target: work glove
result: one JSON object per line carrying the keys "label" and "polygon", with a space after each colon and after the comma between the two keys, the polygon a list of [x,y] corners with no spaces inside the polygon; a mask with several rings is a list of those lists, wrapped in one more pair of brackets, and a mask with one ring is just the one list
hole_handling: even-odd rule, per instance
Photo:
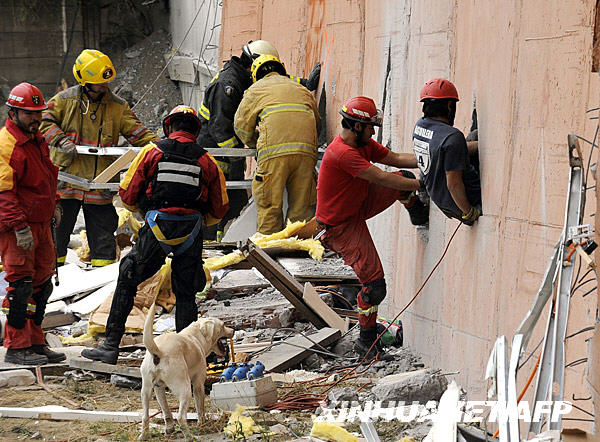
{"label": "work glove", "polygon": [[465,214],[463,214],[461,218],[463,223],[469,226],[472,226],[476,220],[480,217],[482,212],[480,208],[475,206],[472,206],[469,212]]}
{"label": "work glove", "polygon": [[72,154],[76,155],[77,151],[76,150],[76,146],[68,137],[64,137],[59,141],[57,145],[58,149],[61,153]]}
{"label": "work glove", "polygon": [[26,227],[19,230],[15,231],[17,246],[25,250],[33,250],[34,245],[34,241],[32,233],[30,227],[26,225]]}
{"label": "work glove", "polygon": [[54,218],[55,224],[54,226],[55,228],[59,226],[61,222],[62,218],[62,212],[63,214],[62,208],[60,204],[57,204],[55,207],[53,218]]}
{"label": "work glove", "polygon": [[314,67],[309,76],[306,83],[306,86],[308,90],[313,91],[317,89],[319,83],[321,70],[321,63],[317,62]]}
{"label": "work glove", "polygon": [[57,150],[60,155],[58,161],[58,165],[62,168],[68,167],[74,160],[77,155],[76,145],[68,138],[64,136],[57,144]]}

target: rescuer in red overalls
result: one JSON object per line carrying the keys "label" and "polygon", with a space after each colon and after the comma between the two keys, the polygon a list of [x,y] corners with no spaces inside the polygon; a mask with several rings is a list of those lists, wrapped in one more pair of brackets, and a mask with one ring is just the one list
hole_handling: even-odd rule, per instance
{"label": "rescuer in red overalls", "polygon": [[4,362],[31,365],[59,362],[66,358],[64,354],[52,351],[48,348],[41,326],[47,302],[52,292],[51,276],[55,273],[56,256],[51,229],[52,217],[59,223],[61,214],[57,193],[58,168],[50,161],[48,145],[39,129],[42,111],[47,108],[40,90],[29,83],[21,83],[11,90],[6,104],[9,108],[8,118],[4,127],[0,131],[0,255],[9,285],[2,303],[2,310],[8,316],[3,345],[7,348]]}
{"label": "rescuer in red overalls", "polygon": [[[318,223],[326,228],[322,241],[328,248],[341,254],[346,264],[352,267],[363,287],[357,297],[360,331],[359,339],[354,346],[354,350],[361,357],[365,356],[377,337],[376,323],[378,306],[386,296],[386,286],[383,267],[365,221],[380,213],[399,200],[406,208],[413,225],[422,226],[428,223],[429,208],[420,201],[414,192],[420,188],[419,180],[410,171],[386,172],[371,163],[379,163],[400,168],[417,168],[417,163],[413,154],[394,152],[371,139],[375,132],[373,127],[382,125],[382,117],[373,100],[367,97],[356,97],[347,101],[340,113],[342,117],[342,132],[328,145],[323,158],[318,177],[316,218]],[[384,359],[382,348],[376,344],[368,355],[370,359],[380,352],[379,358]]]}

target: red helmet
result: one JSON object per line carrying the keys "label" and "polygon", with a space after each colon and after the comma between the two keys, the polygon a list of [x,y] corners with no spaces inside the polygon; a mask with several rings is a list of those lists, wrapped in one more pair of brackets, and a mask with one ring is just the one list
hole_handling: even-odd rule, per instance
{"label": "red helmet", "polygon": [[453,83],[448,80],[441,78],[436,78],[428,81],[425,84],[421,89],[420,100],[422,102],[427,99],[452,99],[459,101],[458,93],[456,88]]}
{"label": "red helmet", "polygon": [[168,130],[172,124],[172,120],[177,117],[182,117],[184,116],[189,117],[194,120],[197,124],[197,132],[199,132],[202,123],[200,119],[198,118],[196,110],[189,106],[185,105],[178,105],[172,109],[168,115],[164,118],[163,123],[163,128],[164,134],[168,136],[170,132]]}
{"label": "red helmet", "polygon": [[35,86],[25,82],[16,85],[10,92],[6,104],[6,105],[13,108],[31,111],[40,111],[45,110],[49,107],[45,103],[43,96],[40,90]]}
{"label": "red helmet", "polygon": [[348,100],[339,112],[344,117],[350,120],[362,123],[371,124],[375,126],[382,126],[383,115],[381,111],[377,109],[375,102],[370,97],[358,96]]}

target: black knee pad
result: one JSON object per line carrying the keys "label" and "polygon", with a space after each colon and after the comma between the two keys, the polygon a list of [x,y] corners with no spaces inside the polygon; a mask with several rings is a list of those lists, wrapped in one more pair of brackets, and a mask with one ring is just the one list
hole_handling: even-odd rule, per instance
{"label": "black knee pad", "polygon": [[363,287],[361,291],[362,300],[371,305],[379,305],[383,301],[386,296],[386,283],[384,278],[381,278],[374,281],[367,283],[363,284]]}
{"label": "black knee pad", "polygon": [[137,262],[135,258],[129,255],[128,255],[122,259],[119,268],[119,282],[129,287],[135,286],[137,290],[137,282],[138,278],[137,271]]}
{"label": "black knee pad", "polygon": [[33,293],[32,297],[36,303],[36,310],[33,318],[35,325],[41,325],[44,317],[47,302],[53,291],[53,286],[50,278],[38,288],[40,289]]}
{"label": "black knee pad", "polygon": [[7,319],[7,323],[16,329],[20,329],[24,328],[26,322],[27,306],[29,300],[33,294],[33,286],[31,277],[28,277],[14,282],[9,282],[9,288],[12,288],[6,295],[10,305]]}

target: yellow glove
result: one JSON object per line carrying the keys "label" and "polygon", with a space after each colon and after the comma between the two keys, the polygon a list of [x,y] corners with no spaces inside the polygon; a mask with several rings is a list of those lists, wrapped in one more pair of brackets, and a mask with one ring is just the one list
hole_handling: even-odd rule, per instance
{"label": "yellow glove", "polygon": [[482,212],[480,208],[475,206],[472,206],[470,210],[465,214],[462,215],[462,222],[467,225],[472,226],[477,219],[481,216]]}

